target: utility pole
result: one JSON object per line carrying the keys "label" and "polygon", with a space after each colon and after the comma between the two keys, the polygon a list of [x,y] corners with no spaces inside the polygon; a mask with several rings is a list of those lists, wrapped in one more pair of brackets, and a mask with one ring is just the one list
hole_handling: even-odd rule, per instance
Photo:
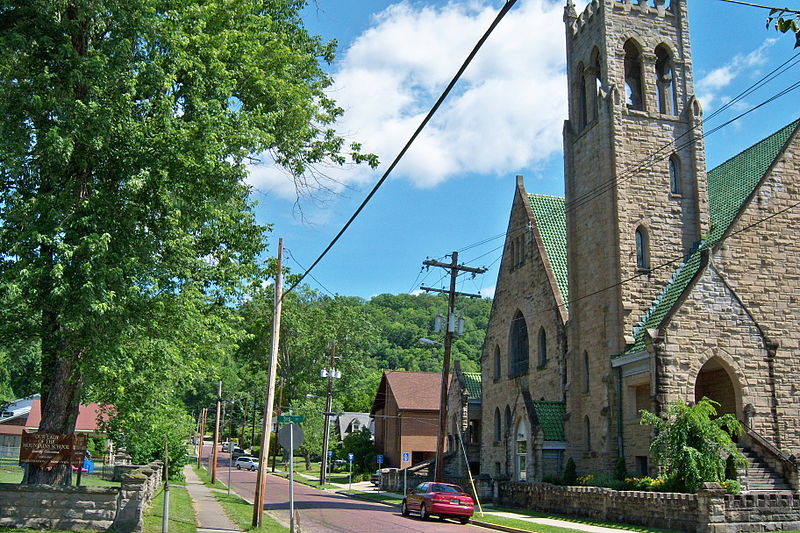
{"label": "utility pole", "polygon": [[456,296],[466,296],[472,298],[481,298],[479,294],[460,293],[456,291],[456,282],[459,272],[470,272],[474,275],[485,273],[487,269],[468,267],[458,264],[458,252],[454,251],[451,256],[451,263],[443,263],[433,260],[426,260],[422,264],[429,267],[433,266],[445,268],[450,270],[450,287],[449,291],[422,286],[421,289],[427,292],[436,292],[448,294],[448,312],[447,327],[445,333],[443,363],[441,381],[440,408],[434,481],[441,482],[443,477],[444,469],[443,459],[447,426],[447,404],[449,380],[449,372],[452,338],[456,328],[455,305]]}
{"label": "utility pole", "polygon": [[220,428],[220,424],[222,400],[222,383],[221,379],[218,383],[218,388],[216,404],[215,430],[212,445],[212,454],[211,477],[211,484],[215,483],[216,479],[216,475],[218,454],[218,444]]}
{"label": "utility pole", "polygon": [[279,238],[278,245],[276,281],[275,287],[272,338],[268,384],[263,412],[262,433],[261,446],[259,456],[259,466],[258,470],[252,522],[254,528],[260,527],[263,515],[264,495],[266,475],[266,460],[268,454],[274,402],[277,365],[283,291],[282,260],[283,238]]}
{"label": "utility pole", "polygon": [[206,422],[207,408],[201,408],[201,414],[200,431],[198,447],[197,465],[200,469],[202,466],[202,455]]}
{"label": "utility pole", "polygon": [[327,476],[328,456],[330,425],[330,417],[334,415],[331,411],[332,407],[333,383],[333,379],[340,376],[335,369],[336,347],[336,340],[333,340],[328,369],[321,372],[322,377],[328,377],[326,404],[324,415],[323,447],[320,468],[320,484],[325,486]]}

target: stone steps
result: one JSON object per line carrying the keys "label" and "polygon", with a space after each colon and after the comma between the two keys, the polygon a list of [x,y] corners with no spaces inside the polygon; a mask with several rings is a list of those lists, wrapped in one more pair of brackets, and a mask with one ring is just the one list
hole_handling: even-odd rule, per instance
{"label": "stone steps", "polygon": [[790,486],[786,483],[782,475],[777,473],[757,454],[748,448],[739,447],[747,462],[745,469],[745,476],[747,490],[751,491],[774,490],[791,490]]}

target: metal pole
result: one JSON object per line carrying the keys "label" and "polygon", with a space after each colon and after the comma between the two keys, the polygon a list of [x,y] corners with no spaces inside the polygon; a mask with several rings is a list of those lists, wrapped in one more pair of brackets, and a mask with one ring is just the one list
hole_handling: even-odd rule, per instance
{"label": "metal pole", "polygon": [[168,441],[165,437],[165,450],[164,473],[165,480],[164,491],[164,504],[162,522],[162,533],[168,533],[169,509],[169,475],[168,470],[169,466]]}
{"label": "metal pole", "polygon": [[404,489],[403,493],[404,495],[407,494],[407,471],[408,467],[404,468]]}
{"label": "metal pole", "polygon": [[220,430],[222,387],[222,383],[221,379],[218,383],[218,389],[216,405],[215,430],[212,445],[211,483],[214,484],[216,480],[218,453],[218,446]]}
{"label": "metal pole", "polygon": [[456,281],[458,273],[458,252],[454,251],[452,255],[450,287],[449,295],[447,324],[444,341],[444,352],[441,379],[440,410],[434,481],[441,482],[444,470],[444,451],[447,428],[447,407],[450,359],[453,330],[455,326],[454,321],[456,289]]}
{"label": "metal pole", "polygon": [[266,459],[269,448],[270,437],[269,433],[271,428],[275,391],[275,385],[277,370],[277,360],[279,344],[281,314],[283,293],[282,286],[283,281],[282,262],[283,238],[279,238],[278,245],[277,268],[275,289],[272,338],[267,395],[264,406],[262,430],[262,439],[259,457],[259,464],[252,522],[254,528],[260,527],[262,521],[266,471]]}
{"label": "metal pole", "polygon": [[197,466],[202,468],[202,456],[204,441],[205,426],[206,424],[207,408],[202,408],[201,415],[201,424],[198,448]]}
{"label": "metal pole", "polygon": [[294,428],[293,424],[290,424],[289,429],[290,451],[290,469],[289,478],[290,492],[289,496],[290,500],[290,533],[295,533],[294,500],[294,449],[293,440]]}
{"label": "metal pole", "polygon": [[232,441],[229,440],[230,444],[229,445],[228,477],[227,482],[227,494],[230,495],[231,491],[231,480],[232,458],[232,454],[233,450],[231,449],[233,445]]}
{"label": "metal pole", "polygon": [[332,407],[333,383],[333,374],[335,364],[336,340],[334,340],[332,346],[329,362],[328,375],[328,382],[326,404],[324,418],[323,450],[320,468],[320,485],[325,485],[327,481],[326,477],[327,473],[329,439],[329,428],[330,414]]}
{"label": "metal pole", "polygon": [[347,490],[352,490],[352,458],[349,462],[349,489]]}

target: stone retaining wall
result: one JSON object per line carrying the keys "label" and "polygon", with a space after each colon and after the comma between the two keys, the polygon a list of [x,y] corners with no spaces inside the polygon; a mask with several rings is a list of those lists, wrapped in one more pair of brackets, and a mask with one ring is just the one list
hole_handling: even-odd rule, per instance
{"label": "stone retaining wall", "polygon": [[62,487],[43,485],[0,484],[0,527],[75,530],[105,530],[112,528],[119,533],[140,531],[142,527],[142,514],[160,485],[163,465],[158,461],[138,468],[124,475],[120,488],[110,487]]}
{"label": "stone retaining wall", "polygon": [[793,492],[763,492],[735,495],[728,495],[717,483],[706,483],[696,494],[620,491],[597,487],[564,487],[543,483],[495,482],[496,502],[502,505],[585,518],[607,522],[632,524],[697,533],[728,533],[800,530],[800,494]]}

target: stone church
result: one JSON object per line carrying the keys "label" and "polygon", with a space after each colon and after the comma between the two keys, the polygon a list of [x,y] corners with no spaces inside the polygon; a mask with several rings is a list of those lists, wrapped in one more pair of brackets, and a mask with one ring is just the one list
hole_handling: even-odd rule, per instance
{"label": "stone church", "polygon": [[593,0],[580,15],[569,0],[564,13],[569,89],[569,115],[564,125],[565,198],[529,194],[518,176],[492,313],[482,355],[482,472],[496,479],[534,480],[561,475],[567,458],[574,458],[579,472],[609,472],[617,457],[623,456],[631,474],[655,473],[649,453],[650,428],[638,424],[641,408],[660,413],[673,401],[694,402],[706,395],[720,404],[718,412],[735,414],[748,428],[738,442],[752,451],[751,464],[762,464],[777,488],[798,488],[794,455],[800,455],[800,187],[800,121],[792,123],[715,168],[706,172],[701,106],[695,97],[686,0]]}

